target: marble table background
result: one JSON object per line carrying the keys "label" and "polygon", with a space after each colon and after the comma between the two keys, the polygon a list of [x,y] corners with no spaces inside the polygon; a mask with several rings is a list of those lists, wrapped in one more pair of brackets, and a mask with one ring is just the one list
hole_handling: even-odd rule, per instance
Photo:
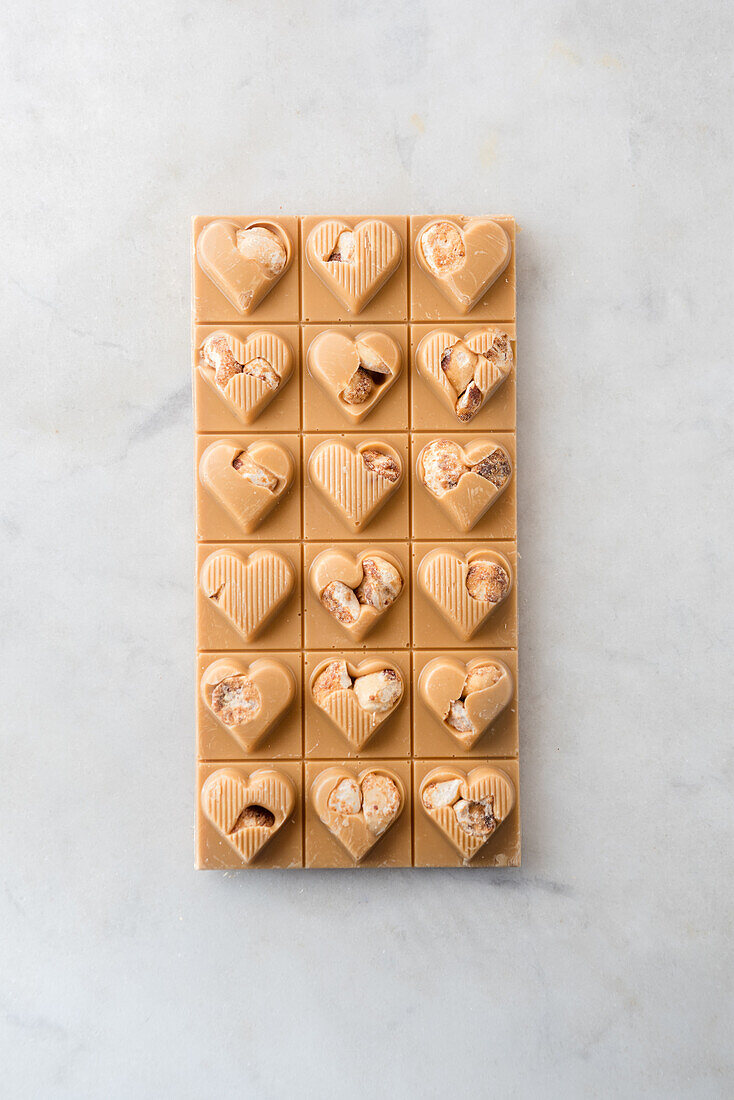
{"label": "marble table background", "polygon": [[[1,696],[0,1093],[9,1097],[88,1097],[717,1097],[731,1094],[732,578],[731,5],[714,2],[341,3],[5,0],[2,21],[3,379],[0,407]],[[202,874],[193,872],[193,543],[189,320],[188,217],[194,212],[514,212],[520,224],[520,461],[524,862],[520,872]]]}

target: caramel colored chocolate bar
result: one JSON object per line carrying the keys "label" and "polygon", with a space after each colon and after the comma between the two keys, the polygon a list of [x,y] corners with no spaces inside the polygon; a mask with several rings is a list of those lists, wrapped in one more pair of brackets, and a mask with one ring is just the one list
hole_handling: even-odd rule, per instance
{"label": "caramel colored chocolate bar", "polygon": [[196,867],[211,869],[520,866],[516,425],[515,222],[508,216],[196,216],[192,228],[192,360],[195,426],[197,663]]}

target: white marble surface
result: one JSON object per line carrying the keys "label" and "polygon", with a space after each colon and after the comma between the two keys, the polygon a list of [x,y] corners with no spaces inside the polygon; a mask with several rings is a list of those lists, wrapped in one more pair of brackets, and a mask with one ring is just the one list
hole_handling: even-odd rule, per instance
{"label": "white marble surface", "polygon": [[[726,3],[354,3],[6,1],[3,12],[3,350],[0,506],[2,694],[0,1093],[14,1097],[572,1097],[709,1097],[731,1095],[731,926],[731,504],[732,459],[731,260],[730,6]],[[197,874],[192,869],[192,476],[188,341],[188,219],[191,212],[513,211],[520,222],[522,642],[524,865],[520,872]]]}

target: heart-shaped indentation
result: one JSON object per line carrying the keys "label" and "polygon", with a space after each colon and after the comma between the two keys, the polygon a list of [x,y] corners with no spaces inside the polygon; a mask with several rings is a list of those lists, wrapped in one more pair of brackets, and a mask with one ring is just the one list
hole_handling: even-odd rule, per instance
{"label": "heart-shaped indentation", "polygon": [[475,550],[465,557],[445,546],[426,553],[419,566],[417,578],[422,591],[433,602],[459,638],[464,641],[470,640],[496,608],[505,600],[511,591],[513,578],[510,564],[502,554],[491,550]]}
{"label": "heart-shaped indentation", "polygon": [[309,235],[306,244],[306,256],[311,267],[330,292],[352,313],[358,314],[383,286],[399,265],[402,255],[402,245],[399,235],[386,223],[376,219],[365,220],[352,227],[336,219],[328,219],[317,224]]}
{"label": "heart-shaped indentation", "polygon": [[308,467],[310,480],[334,512],[349,530],[355,533],[362,531],[400,486],[403,479],[403,465],[399,454],[392,446],[378,440],[362,442],[354,446],[336,439],[327,439],[317,445],[310,456]]}
{"label": "heart-shaped indentation", "polygon": [[289,236],[280,226],[273,222],[252,223],[244,227],[226,219],[216,219],[204,226],[197,239],[196,252],[198,263],[207,276],[235,308],[244,316],[251,313],[289,268],[292,258],[292,248]]}
{"label": "heart-shaped indentation", "polygon": [[339,731],[358,752],[400,705],[404,691],[403,677],[398,667],[391,662],[376,658],[371,658],[356,664],[343,659],[322,661],[315,669],[311,678],[309,688],[314,703],[324,711]]}
{"label": "heart-shaped indentation", "polygon": [[441,766],[428,773],[420,784],[419,799],[423,810],[446,837],[467,863],[489,839],[509,816],[515,804],[515,788],[509,776],[499,768],[483,764],[467,773],[455,768]]}
{"label": "heart-shaped indentation", "polygon": [[321,821],[340,842],[356,862],[361,861],[399,817],[405,805],[406,793],[402,781],[395,772],[384,768],[368,768],[356,774],[352,771],[338,767],[331,767],[320,773],[315,779],[310,791],[312,804]]}
{"label": "heart-shaped indentation", "polygon": [[416,350],[415,361],[419,373],[442,402],[461,423],[467,423],[473,418],[509,375],[513,365],[513,350],[508,333],[496,328],[486,327],[469,332],[462,337],[440,329],[434,330],[423,337]]}
{"label": "heart-shaped indentation", "polygon": [[201,679],[200,688],[203,701],[216,720],[238,743],[246,754],[252,752],[275,726],[294,700],[296,689],[296,682],[292,671],[281,662],[270,658],[259,658],[248,665],[237,658],[224,658],[212,662],[205,670]]}
{"label": "heart-shaped indentation", "polygon": [[296,578],[291,563],[282,555],[272,550],[255,550],[244,560],[237,552],[229,550],[216,550],[204,561],[200,575],[201,588],[207,597],[237,630],[247,642],[251,641],[277,613],[293,591]]}
{"label": "heart-shaped indentation", "polygon": [[343,549],[337,547],[320,552],[311,564],[309,578],[312,589],[324,607],[353,639],[360,641],[373,629],[381,617],[400,596],[405,586],[405,579],[402,565],[394,555],[382,549],[366,549],[355,556]]}
{"label": "heart-shaped indentation", "polygon": [[488,218],[471,218],[461,227],[448,219],[433,219],[423,227],[417,237],[415,247],[416,259],[423,271],[430,277],[447,300],[462,314],[468,313],[505,270],[510,260],[512,247],[509,236],[500,224]]}
{"label": "heart-shaped indentation", "polygon": [[293,458],[286,448],[277,443],[263,439],[255,440],[244,448],[232,439],[220,439],[209,445],[203,453],[199,465],[200,481],[236,522],[245,534],[255,530],[284,497],[293,482],[295,467]]}
{"label": "heart-shaped indentation", "polygon": [[429,661],[421,672],[418,683],[419,696],[428,709],[432,712],[446,732],[465,750],[470,750],[512,700],[514,689],[513,675],[507,665],[497,657],[479,657],[465,663],[454,657],[440,656]]}
{"label": "heart-shaped indentation", "polygon": [[317,335],[311,343],[307,353],[307,364],[310,373],[346,417],[354,424],[360,423],[382,399],[400,375],[402,368],[402,354],[399,346],[388,334],[378,331],[364,331],[354,339],[336,329],[327,329]]}
{"label": "heart-shaped indentation", "polygon": [[295,791],[291,780],[277,769],[259,769],[247,776],[234,768],[221,768],[209,775],[201,790],[201,805],[205,815],[246,864],[251,862],[263,847],[282,826],[289,817],[295,804]]}
{"label": "heart-shaped indentation", "polygon": [[293,370],[293,353],[286,340],[272,332],[264,330],[256,332],[242,340],[226,330],[219,330],[210,334],[203,340],[199,350],[198,370],[207,383],[243,424],[250,425],[288,382]]}
{"label": "heart-shaped indentation", "polygon": [[440,438],[428,442],[421,451],[416,462],[418,478],[430,495],[448,516],[457,530],[464,533],[469,532],[501,495],[509,483],[512,475],[512,462],[506,449],[491,438],[476,439],[463,446],[451,440]]}

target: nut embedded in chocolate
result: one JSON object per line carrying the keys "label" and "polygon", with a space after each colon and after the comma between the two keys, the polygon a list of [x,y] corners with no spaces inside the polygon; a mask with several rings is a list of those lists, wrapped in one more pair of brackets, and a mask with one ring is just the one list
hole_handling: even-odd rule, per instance
{"label": "nut embedded in chocolate", "polygon": [[352,681],[347,669],[345,660],[337,660],[329,663],[315,679],[312,686],[312,695],[316,703],[321,706],[329,695],[338,690],[348,690],[352,685]]}
{"label": "nut embedded in chocolate", "polygon": [[473,599],[484,602],[496,603],[503,599],[509,588],[509,577],[506,571],[497,563],[492,561],[480,560],[469,567],[466,578],[466,587],[469,594]]}
{"label": "nut embedded in chocolate", "polygon": [[454,806],[454,812],[461,829],[470,836],[479,837],[489,837],[495,830],[497,823],[493,813],[493,801],[491,796],[480,800],[470,800],[460,799]]}
{"label": "nut embedded in chocolate", "polygon": [[458,797],[461,782],[458,778],[429,784],[423,789],[422,800],[425,807],[430,810],[437,809],[452,805]]}
{"label": "nut embedded in chocolate", "polygon": [[352,625],[359,617],[360,612],[359,601],[354,591],[341,581],[331,581],[322,592],[320,598],[325,608],[341,623],[345,625]]}
{"label": "nut embedded in chocolate", "polygon": [[233,459],[232,466],[244,479],[254,485],[265,489],[271,492],[275,492],[278,485],[278,479],[268,470],[254,461],[246,451],[240,451]]}
{"label": "nut embedded in chocolate", "polygon": [[473,732],[474,728],[467,714],[465,705],[462,700],[456,700],[451,702],[448,715],[446,719],[447,724],[453,728],[457,733],[469,733]]}
{"label": "nut embedded in chocolate", "polygon": [[497,665],[491,664],[487,664],[477,667],[468,672],[464,685],[462,696],[465,697],[472,693],[490,688],[499,681],[502,675],[502,671]]}
{"label": "nut embedded in chocolate", "polygon": [[363,579],[355,591],[359,603],[374,607],[377,611],[382,611],[391,605],[400,593],[403,583],[402,578],[397,570],[392,564],[381,558],[376,557],[362,559]]}
{"label": "nut embedded in chocolate", "polygon": [[282,241],[278,235],[265,227],[256,226],[251,228],[238,230],[236,236],[238,250],[245,259],[252,260],[259,264],[269,276],[276,276],[281,274],[285,266],[287,258],[286,250]]}
{"label": "nut embedded in chocolate", "polygon": [[202,345],[201,350],[202,357],[214,370],[216,384],[221,388],[225,387],[231,378],[242,372],[242,365],[237,362],[231,349],[229,342],[225,336],[214,333],[207,338]]}
{"label": "nut embedded in chocolate", "polygon": [[491,482],[497,489],[502,489],[510,478],[512,472],[510,463],[504,451],[498,448],[477,462],[472,468],[473,472]]}
{"label": "nut embedded in chocolate", "polygon": [[428,444],[423,450],[421,459],[422,465],[422,479],[427,488],[439,497],[456,486],[460,479],[469,469],[462,456],[461,449],[457,444],[447,439],[437,439]]}
{"label": "nut embedded in chocolate", "polygon": [[345,403],[355,405],[365,403],[373,393],[375,387],[372,379],[366,371],[359,367],[354,373],[341,393],[341,398]]}
{"label": "nut embedded in chocolate", "polygon": [[367,470],[393,483],[397,482],[401,475],[401,468],[392,456],[373,448],[369,448],[360,452],[362,460]]}
{"label": "nut embedded in chocolate", "polygon": [[262,704],[262,700],[259,690],[251,679],[243,675],[236,675],[225,678],[213,688],[211,703],[212,710],[223,723],[228,726],[240,725],[250,720],[259,710]]}
{"label": "nut embedded in chocolate", "polygon": [[355,346],[359,357],[361,366],[366,370],[379,375],[388,375],[392,373],[391,369],[379,354],[365,341],[358,338],[355,342]]}
{"label": "nut embedded in chocolate", "polygon": [[328,257],[327,262],[350,262],[354,261],[355,243],[354,233],[350,230],[345,230],[339,233],[336,243],[331,253]]}
{"label": "nut embedded in chocolate", "polygon": [[482,402],[482,393],[477,384],[473,381],[461,395],[456,403],[455,408],[456,414],[458,419],[463,422],[467,422],[471,420],[481,406]]}
{"label": "nut embedded in chocolate", "polygon": [[451,274],[460,268],[464,262],[466,253],[463,238],[456,226],[447,221],[439,221],[427,226],[420,235],[419,244],[428,267],[435,275],[442,277]]}
{"label": "nut embedded in chocolate", "polygon": [[327,800],[327,806],[330,811],[345,816],[353,816],[360,812],[362,805],[362,798],[359,786],[355,779],[349,777],[341,780],[330,793]]}
{"label": "nut embedded in chocolate", "polygon": [[376,835],[380,835],[391,823],[400,809],[401,799],[399,789],[393,780],[386,776],[374,773],[368,773],[362,781],[362,792],[363,812],[366,823],[371,832]]}
{"label": "nut embedded in chocolate", "polygon": [[361,709],[369,713],[385,713],[393,709],[401,697],[403,688],[401,680],[396,671],[387,668],[377,672],[356,678],[354,682],[354,691]]}
{"label": "nut embedded in chocolate", "polygon": [[443,351],[440,364],[450,384],[457,394],[461,395],[474,379],[476,368],[479,362],[479,356],[468,347],[461,339]]}
{"label": "nut embedded in chocolate", "polygon": [[270,364],[263,357],[257,357],[242,365],[242,372],[253,377],[258,379],[271,389],[277,389],[280,384],[280,377]]}
{"label": "nut embedded in chocolate", "polygon": [[238,817],[231,831],[233,833],[242,828],[263,827],[268,828],[272,828],[275,823],[275,817],[273,813],[266,808],[259,805],[251,805],[244,808]]}

